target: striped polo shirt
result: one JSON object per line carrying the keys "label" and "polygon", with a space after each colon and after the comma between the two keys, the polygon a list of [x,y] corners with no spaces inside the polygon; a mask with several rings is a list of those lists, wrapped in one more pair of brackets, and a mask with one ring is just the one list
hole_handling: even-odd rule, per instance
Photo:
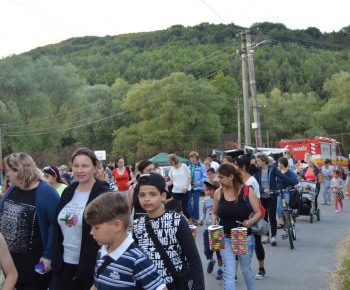
{"label": "striped polo shirt", "polygon": [[[95,270],[94,284],[98,290],[105,290],[125,288],[126,289],[155,289],[157,290],[164,289],[166,286],[156,270],[152,262],[141,248],[137,247],[129,247],[134,241],[129,233],[127,237],[124,241],[117,249],[110,253],[107,252],[108,246],[102,246],[98,252]],[[104,262],[107,256],[110,256],[113,260],[97,278],[97,270]]]}

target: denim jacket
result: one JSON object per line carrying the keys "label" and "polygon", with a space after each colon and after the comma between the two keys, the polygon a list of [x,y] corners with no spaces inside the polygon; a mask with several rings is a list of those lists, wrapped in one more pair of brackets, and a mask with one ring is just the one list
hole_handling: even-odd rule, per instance
{"label": "denim jacket", "polygon": [[[196,182],[198,186],[196,187],[192,187],[193,190],[203,190],[204,188],[204,180],[205,182],[208,178],[206,172],[205,166],[202,163],[198,162],[196,164],[194,175],[194,180],[192,180],[192,184]],[[191,173],[192,164],[190,161],[188,165],[190,171]]]}

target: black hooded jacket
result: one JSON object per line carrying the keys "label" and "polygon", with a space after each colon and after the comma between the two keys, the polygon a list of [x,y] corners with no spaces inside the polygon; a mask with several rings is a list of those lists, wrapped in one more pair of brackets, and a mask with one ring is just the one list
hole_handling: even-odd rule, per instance
{"label": "black hooded jacket", "polygon": [[[83,217],[81,249],[78,268],[75,274],[75,279],[84,279],[93,277],[97,254],[100,247],[90,234],[91,226],[86,223],[85,219]],[[57,275],[61,272],[64,261],[63,260],[63,235],[57,219],[60,212],[65,205],[72,200],[75,191],[79,183],[75,182],[66,188],[63,192],[55,216],[54,224],[53,247],[53,252],[51,264],[54,275]],[[89,196],[87,203],[88,204],[102,193],[106,192],[110,190],[109,184],[107,182],[96,179]]]}

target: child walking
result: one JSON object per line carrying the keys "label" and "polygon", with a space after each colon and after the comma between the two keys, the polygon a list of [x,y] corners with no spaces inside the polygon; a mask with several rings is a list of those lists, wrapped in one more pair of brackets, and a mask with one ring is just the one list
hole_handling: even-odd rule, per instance
{"label": "child walking", "polygon": [[165,210],[162,205],[166,198],[171,198],[166,189],[166,184],[164,179],[161,175],[154,173],[147,173],[140,176],[137,187],[139,192],[138,197],[141,205],[148,214],[140,217],[134,224],[133,229],[136,240],[140,247],[144,249],[152,260],[159,273],[165,282],[168,289],[183,289],[184,285],[192,284],[194,289],[204,289],[204,278],[201,260],[191,232],[184,217],[175,212]]}
{"label": "child walking", "polygon": [[157,290],[166,289],[166,285],[158,273],[152,262],[144,251],[135,244],[130,233],[127,233],[130,218],[128,204],[125,196],[119,193],[112,192],[108,192],[101,195],[95,199],[86,207],[84,215],[87,223],[92,226],[91,233],[93,237],[101,247],[98,253],[95,269],[94,284],[91,290],[131,289],[151,289]]}
{"label": "child walking", "polygon": [[[332,193],[333,193],[335,200],[335,212],[337,213],[343,210],[343,204],[342,200],[344,199],[343,188],[343,181],[341,177],[340,178],[340,174],[339,170],[334,170],[333,173],[333,178],[331,182]],[[338,202],[340,204],[340,208],[338,211]]]}
{"label": "child walking", "polygon": [[324,164],[324,165],[322,168],[322,173],[324,176],[324,181],[321,185],[321,186],[323,193],[324,203],[321,204],[324,205],[330,205],[331,203],[331,181],[333,174],[333,169],[330,167],[331,161],[330,159],[325,159]]}
{"label": "child walking", "polygon": [[[205,198],[202,210],[202,214],[198,225],[203,225],[205,220],[205,226],[206,228],[203,233],[204,253],[206,257],[209,262],[207,268],[207,273],[212,273],[214,268],[215,262],[216,262],[213,257],[214,251],[210,251],[209,243],[208,228],[212,223],[213,203],[214,203],[213,199],[216,189],[220,188],[220,185],[218,181],[212,181],[208,180],[203,183],[206,185],[206,190],[205,192],[207,197]],[[218,263],[218,268],[216,278],[217,280],[223,279],[223,268],[222,270],[223,262],[221,256],[220,251],[215,251],[217,257]]]}

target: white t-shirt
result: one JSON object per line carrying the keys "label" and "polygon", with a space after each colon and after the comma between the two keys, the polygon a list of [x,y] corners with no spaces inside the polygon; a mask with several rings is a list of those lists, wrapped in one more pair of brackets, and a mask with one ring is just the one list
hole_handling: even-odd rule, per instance
{"label": "white t-shirt", "polygon": [[219,167],[221,165],[215,161],[212,161],[211,164],[211,168],[213,168],[216,172]]}
{"label": "white t-shirt", "polygon": [[252,186],[258,198],[260,198],[260,192],[259,185],[256,179],[252,176],[251,176],[245,184],[245,185],[249,185]]}
{"label": "white t-shirt", "polygon": [[82,234],[82,223],[84,211],[90,194],[90,192],[79,192],[75,190],[72,200],[63,207],[58,216],[58,224],[60,225],[63,236],[63,244],[64,250],[63,259],[65,263],[74,264],[76,265],[79,264],[79,260],[81,248]]}
{"label": "white t-shirt", "polygon": [[[170,178],[173,182],[173,187],[172,192],[177,193],[182,193],[182,189],[186,187],[188,179],[191,175],[189,168],[184,164],[182,163],[180,167],[176,170],[173,166],[170,170],[169,175]],[[190,184],[187,190],[189,191],[191,190],[191,186]]]}

